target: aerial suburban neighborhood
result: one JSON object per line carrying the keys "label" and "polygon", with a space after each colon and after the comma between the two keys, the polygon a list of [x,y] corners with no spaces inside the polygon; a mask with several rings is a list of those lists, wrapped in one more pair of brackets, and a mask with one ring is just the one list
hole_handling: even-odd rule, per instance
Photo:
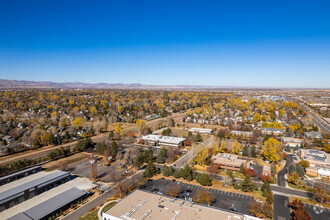
{"label": "aerial suburban neighborhood", "polygon": [[300,1],[192,0],[168,1],[60,0],[0,0],[0,220],[272,220],[330,220],[330,0]]}
{"label": "aerial suburban neighborhood", "polygon": [[[218,216],[222,218],[253,219],[282,217],[285,211],[290,214],[290,207],[278,207],[282,200],[290,204],[300,200],[311,217],[327,219],[329,215],[329,189],[330,179],[329,134],[322,126],[318,126],[318,119],[326,122],[329,117],[329,111],[322,112],[308,103],[301,104],[295,101],[305,93],[319,95],[324,91],[295,91],[298,97],[291,95],[292,91],[284,90],[265,91],[261,90],[231,91],[176,91],[154,90],[30,89],[27,94],[25,89],[2,90],[1,117],[2,151],[0,166],[2,176],[0,180],[0,219],[75,219],[93,216],[104,219],[128,219],[163,218],[162,211],[173,218],[189,219],[193,216]],[[33,101],[35,94],[39,96],[38,101]],[[158,115],[151,119],[148,115]]]}

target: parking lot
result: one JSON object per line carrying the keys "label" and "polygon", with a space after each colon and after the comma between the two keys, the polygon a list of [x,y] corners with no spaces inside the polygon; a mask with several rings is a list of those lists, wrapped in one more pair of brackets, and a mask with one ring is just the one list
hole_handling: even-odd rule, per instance
{"label": "parking lot", "polygon": [[[111,182],[115,179],[119,179],[126,170],[121,168],[120,167],[117,163],[113,163],[109,166],[101,166],[101,165],[103,161],[98,161],[96,162],[97,178],[100,180],[104,182]],[[69,170],[71,174],[76,174],[74,175],[82,176],[88,178],[90,177],[90,166],[89,159],[85,159],[71,165],[69,165]]]}
{"label": "parking lot", "polygon": [[307,212],[308,212],[313,220],[315,219],[320,220],[329,220],[330,218],[330,210],[325,208],[314,206],[308,204],[304,204]]}
{"label": "parking lot", "polygon": [[[215,196],[215,200],[211,205],[222,209],[231,210],[229,209],[235,210],[240,213],[249,214],[249,210],[251,202],[255,199],[251,196],[218,190],[216,189],[207,189],[210,192]],[[182,199],[189,200],[196,194],[199,189],[206,189],[201,186],[185,183],[178,181],[173,182],[172,180],[160,179],[157,180],[149,181],[143,186],[141,188],[159,193],[159,194],[164,193],[168,186],[176,184],[180,184],[181,190],[177,197]]]}

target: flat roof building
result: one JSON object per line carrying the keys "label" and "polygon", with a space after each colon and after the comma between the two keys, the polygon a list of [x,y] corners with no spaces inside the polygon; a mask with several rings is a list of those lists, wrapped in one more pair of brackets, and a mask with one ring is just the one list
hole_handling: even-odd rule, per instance
{"label": "flat roof building", "polygon": [[246,161],[241,159],[238,159],[238,155],[231,154],[225,153],[217,153],[216,155],[212,156],[211,160],[212,160],[214,164],[219,166],[221,168],[239,171],[242,164],[245,166],[246,166]]}
{"label": "flat roof building", "polygon": [[13,182],[12,184],[6,184],[0,187],[0,211],[2,211],[31,198],[51,188],[69,180],[70,176],[69,172],[55,171],[53,172],[40,172]]}
{"label": "flat roof building", "polygon": [[155,146],[168,146],[181,147],[186,139],[186,138],[175,137],[158,135],[148,134],[150,135],[143,136],[142,138],[146,143],[147,144]]}
{"label": "flat roof building", "polygon": [[68,208],[67,206],[83,197],[84,196],[88,194],[86,191],[81,190],[74,187],[72,187],[72,188],[65,191],[51,198],[46,201],[35,206],[23,212],[21,212],[15,215],[10,218],[7,219],[10,220],[40,220],[47,219],[58,211],[63,208],[65,209]]}
{"label": "flat roof building", "polygon": [[196,133],[211,134],[212,130],[213,129],[199,128],[192,128],[188,131],[195,133]]}
{"label": "flat roof building", "polygon": [[42,166],[34,166],[29,168],[13,173],[9,174],[5,176],[0,177],[0,186],[11,182],[27,176],[38,172],[42,170],[41,167]]}
{"label": "flat roof building", "polygon": [[113,206],[102,213],[102,220],[118,220],[122,219],[129,220],[139,220],[149,219],[166,220],[171,219],[175,220],[194,219],[230,219],[245,220],[260,219],[254,217],[224,210],[213,207],[209,207],[192,202],[153,193],[138,189],[133,192]]}
{"label": "flat roof building", "polygon": [[267,128],[261,128],[261,131],[263,135],[267,134],[272,135],[270,134],[280,135],[284,133],[284,130],[283,129]]}
{"label": "flat roof building", "polygon": [[233,134],[237,136],[242,136],[249,137],[253,136],[253,132],[251,131],[245,131],[233,130],[232,129],[231,134]]}
{"label": "flat roof building", "polygon": [[302,149],[300,150],[299,151],[299,155],[302,159],[306,160],[310,163],[310,167],[306,168],[306,173],[313,176],[317,177],[321,177],[330,178],[330,158],[329,154],[319,150],[311,149]]}

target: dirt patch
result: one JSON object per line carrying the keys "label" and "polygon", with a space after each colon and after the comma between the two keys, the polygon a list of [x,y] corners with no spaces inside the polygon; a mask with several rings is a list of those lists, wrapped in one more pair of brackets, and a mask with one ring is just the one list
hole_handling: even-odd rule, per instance
{"label": "dirt patch", "polygon": [[90,156],[90,154],[85,152],[81,152],[68,157],[62,158],[55,161],[50,162],[43,165],[42,164],[42,168],[46,169],[46,171],[51,171],[57,169],[59,169],[61,165],[62,164],[64,163],[68,165],[79,161],[85,159]]}

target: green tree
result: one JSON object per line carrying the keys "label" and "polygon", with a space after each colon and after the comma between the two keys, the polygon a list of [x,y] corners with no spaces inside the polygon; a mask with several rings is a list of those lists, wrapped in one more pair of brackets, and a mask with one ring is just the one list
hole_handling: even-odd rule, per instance
{"label": "green tree", "polygon": [[108,138],[111,140],[114,138],[114,133],[115,132],[111,131],[110,130]]}
{"label": "green tree", "polygon": [[253,182],[252,181],[250,176],[248,175],[247,175],[244,180],[240,183],[240,187],[243,192],[248,192],[248,191],[252,192],[257,189],[258,189],[257,185]]}
{"label": "green tree", "polygon": [[151,160],[149,160],[146,168],[144,174],[145,177],[150,178],[155,175],[158,174],[158,170],[155,166]]}
{"label": "green tree", "polygon": [[153,155],[153,151],[151,147],[148,148],[148,149],[143,152],[143,160],[144,162],[148,162],[149,160],[153,161],[154,156]]}
{"label": "green tree", "polygon": [[197,182],[202,185],[205,186],[211,186],[212,184],[212,182],[210,178],[207,174],[204,173],[200,175],[199,174]]}
{"label": "green tree", "polygon": [[157,163],[165,163],[166,157],[167,151],[166,153],[166,149],[164,146],[158,153],[156,160]]}
{"label": "green tree", "polygon": [[243,147],[242,154],[244,156],[249,156],[248,147],[246,145]]}
{"label": "green tree", "polygon": [[162,168],[162,174],[166,177],[170,176],[169,167],[166,165],[165,164]]}
{"label": "green tree", "polygon": [[180,170],[175,170],[174,175],[173,173],[174,178],[180,178]]}
{"label": "green tree", "polygon": [[110,155],[111,155],[113,160],[117,159],[116,158],[117,152],[118,154],[118,149],[117,145],[115,141],[113,141],[110,148]]}
{"label": "green tree", "polygon": [[267,197],[269,193],[273,192],[271,190],[271,189],[270,185],[268,181],[265,181],[262,186],[261,188],[262,194],[263,197]]}
{"label": "green tree", "polygon": [[243,173],[244,169],[244,165],[243,162],[240,166],[240,173]]}
{"label": "green tree", "polygon": [[202,142],[203,140],[203,139],[200,133],[198,133],[196,137],[196,141],[198,142]]}
{"label": "green tree", "polygon": [[104,142],[96,144],[96,152],[99,154],[103,155],[104,151],[106,147],[106,144]]}
{"label": "green tree", "polygon": [[187,165],[185,167],[181,169],[180,174],[181,177],[189,181],[192,181],[193,179],[193,172],[191,168]]}
{"label": "green tree", "polygon": [[256,146],[252,146],[251,151],[251,156],[254,158],[258,157],[257,156]]}

